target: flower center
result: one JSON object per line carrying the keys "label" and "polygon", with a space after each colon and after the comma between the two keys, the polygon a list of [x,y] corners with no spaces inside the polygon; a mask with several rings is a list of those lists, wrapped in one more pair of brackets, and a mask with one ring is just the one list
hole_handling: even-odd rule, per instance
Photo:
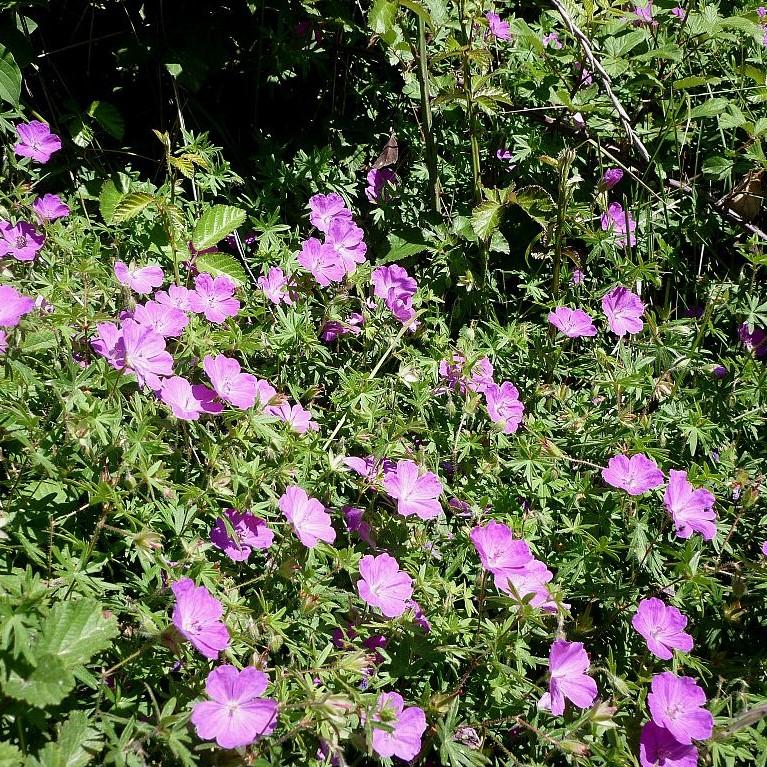
{"label": "flower center", "polygon": [[682,707],[678,704],[673,704],[667,708],[667,714],[670,719],[675,720],[682,711]]}
{"label": "flower center", "polygon": [[16,248],[22,249],[27,247],[27,238],[23,235],[19,235],[16,239]]}

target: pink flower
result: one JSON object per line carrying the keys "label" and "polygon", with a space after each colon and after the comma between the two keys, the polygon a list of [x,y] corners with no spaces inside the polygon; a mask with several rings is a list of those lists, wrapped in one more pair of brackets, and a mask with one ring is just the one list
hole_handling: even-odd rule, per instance
{"label": "pink flower", "polygon": [[666,729],[650,721],[644,725],[640,737],[639,756],[641,767],[696,767],[698,763],[698,750],[694,745],[681,743]]}
{"label": "pink flower", "polygon": [[45,236],[37,231],[31,224],[23,222],[13,225],[6,221],[0,221],[0,257],[10,256],[19,261],[33,261],[45,242]]}
{"label": "pink flower", "polygon": [[767,332],[761,328],[755,327],[751,332],[747,323],[743,323],[739,328],[738,332],[739,338],[746,348],[751,352],[759,359],[767,357]]}
{"label": "pink flower", "polygon": [[680,677],[670,671],[653,676],[650,692],[647,699],[653,722],[658,726],[666,728],[678,742],[689,745],[693,740],[706,740],[711,736],[713,728],[713,718],[710,712],[702,708],[706,702],[706,695],[692,677]]}
{"label": "pink flower", "polygon": [[364,510],[360,508],[347,506],[342,509],[347,528],[351,532],[355,533],[370,546],[376,545],[369,523],[363,520]]}
{"label": "pink flower", "polygon": [[318,500],[309,497],[301,487],[293,485],[288,487],[279,500],[279,507],[288,521],[292,525],[297,536],[303,545],[309,548],[314,548],[320,540],[331,543],[335,540],[336,534],[330,523],[331,520],[324,507]]}
{"label": "pink flower", "polygon": [[569,338],[588,337],[597,335],[597,330],[590,315],[579,309],[574,310],[563,306],[557,308],[548,315],[548,321]]}
{"label": "pink flower", "polygon": [[275,730],[278,717],[278,705],[275,700],[260,697],[268,685],[268,676],[250,665],[239,672],[233,665],[223,665],[211,670],[206,681],[206,693],[211,699],[195,704],[190,718],[199,737],[205,740],[215,740],[221,748],[231,749],[246,746]]}
{"label": "pink flower", "polygon": [[236,316],[240,308],[240,302],[233,297],[236,286],[230,278],[224,275],[220,275],[214,278],[210,274],[204,273],[197,276],[195,280],[195,290],[189,292],[189,302],[191,310],[195,313],[203,314],[208,321],[219,324],[224,322],[227,318]]}
{"label": "pink flower", "polygon": [[330,225],[326,237],[326,243],[332,246],[344,268],[345,274],[352,274],[356,269],[357,265],[364,262],[367,248],[363,240],[364,232],[349,218],[343,218],[335,217]]}
{"label": "pink flower", "polygon": [[386,617],[393,618],[401,616],[408,608],[413,591],[412,579],[407,573],[400,571],[398,561],[386,553],[376,556],[367,555],[362,558],[359,565],[359,569],[362,579],[357,582],[357,587],[360,597],[368,604],[374,607],[378,607]]}
{"label": "pink flower", "polygon": [[20,139],[14,146],[14,152],[19,156],[28,157],[43,164],[47,163],[53,153],[60,150],[62,145],[59,137],[51,132],[48,125],[42,122],[35,120],[28,123],[24,123],[16,125],[16,131]]}
{"label": "pink flower", "polygon": [[174,626],[202,655],[211,660],[217,659],[220,652],[229,646],[229,632],[221,619],[223,608],[220,602],[211,595],[207,588],[195,585],[191,579],[184,578],[172,584],[171,588],[176,598],[176,603],[172,618]]}
{"label": "pink flower", "polygon": [[563,47],[558,37],[558,33],[555,31],[550,32],[550,33],[543,36],[542,41],[544,46],[547,47],[551,46],[552,48],[559,49]]}
{"label": "pink flower", "polygon": [[635,4],[635,13],[640,22],[651,24],[653,23],[653,7],[652,2],[648,2],[646,5],[640,6]]}
{"label": "pink flower", "polygon": [[367,199],[373,203],[377,202],[381,199],[387,184],[393,184],[396,179],[396,173],[390,168],[382,168],[378,169],[374,168],[367,173],[367,185],[365,192]]}
{"label": "pink flower", "polygon": [[505,40],[510,40],[511,35],[509,22],[502,20],[498,14],[489,11],[485,16],[487,20],[490,34],[491,34],[498,39]]}
{"label": "pink flower", "polygon": [[585,279],[585,275],[583,271],[579,269],[576,269],[572,272],[570,281],[572,285],[578,286],[582,284]]}
{"label": "pink flower", "polygon": [[585,673],[589,668],[590,662],[582,643],[557,640],[551,646],[549,657],[550,672],[549,691],[542,696],[538,703],[538,708],[548,710],[556,717],[564,713],[566,698],[579,708],[589,708],[597,694],[597,686],[595,681]]}
{"label": "pink flower", "polygon": [[431,624],[418,602],[414,600],[410,600],[408,607],[413,613],[413,622],[426,633],[430,633],[432,628]]}
{"label": "pink flower", "polygon": [[328,343],[334,341],[341,336],[350,334],[359,335],[362,331],[361,326],[364,322],[364,316],[358,313],[352,313],[346,318],[345,322],[330,320],[323,325],[319,338]]}
{"label": "pink flower", "polygon": [[419,323],[414,322],[416,316],[416,312],[412,305],[412,296],[390,295],[386,302],[387,307],[389,308],[395,318],[404,325],[409,325],[409,330],[414,331]]}
{"label": "pink flower", "polygon": [[[672,14],[681,21],[685,21],[687,13],[685,9],[679,6],[675,6],[671,11]],[[696,754],[697,757],[697,751]]]}
{"label": "pink flower", "polygon": [[330,245],[321,243],[317,238],[310,238],[302,243],[302,249],[297,258],[299,264],[309,271],[320,286],[326,287],[332,282],[338,282],[342,280],[345,274],[345,268],[334,248]]}
{"label": "pink flower", "polygon": [[36,199],[32,206],[33,211],[41,222],[52,221],[61,218],[67,217],[70,213],[70,209],[61,199],[58,195],[50,194],[46,194]]}
{"label": "pink flower", "polygon": [[767,540],[765,540],[761,545],[761,551],[764,556],[767,557]]}
{"label": "pink flower", "polygon": [[[559,609],[557,604],[553,599],[547,585],[553,578],[553,574],[541,560],[534,559],[518,572],[506,571],[495,576],[494,580],[497,587],[514,598],[518,599],[520,603],[524,602],[535,608],[555,614]],[[565,603],[564,608],[570,608]]]}
{"label": "pink flower", "polygon": [[491,362],[486,356],[479,358],[474,364],[471,369],[470,377],[467,378],[465,373],[466,361],[465,357],[459,353],[453,353],[451,361],[445,360],[440,361],[438,370],[440,377],[445,378],[450,388],[458,388],[463,395],[468,390],[480,393],[486,393],[488,389],[495,385],[493,377],[494,370]]}
{"label": "pink flower", "polygon": [[268,381],[261,379],[256,379],[255,390],[256,399],[261,407],[266,407],[277,394],[276,390]]}
{"label": "pink flower", "polygon": [[705,540],[712,540],[716,534],[716,513],[712,510],[716,499],[706,488],[700,488],[693,490],[693,486],[688,480],[686,471],[670,470],[669,475],[669,482],[664,495],[664,503],[674,522],[677,536],[684,539],[689,538],[694,531],[701,534]]}
{"label": "pink flower", "polygon": [[390,497],[397,500],[397,510],[399,514],[406,517],[414,514],[424,520],[431,519],[439,515],[442,509],[438,498],[444,489],[436,474],[427,471],[423,475],[419,475],[419,466],[411,460],[401,460],[396,463],[396,468],[384,476],[383,487]]}
{"label": "pink flower", "polygon": [[189,421],[198,420],[201,413],[219,413],[224,408],[221,404],[214,401],[215,393],[203,385],[193,385],[185,378],[178,376],[163,379],[159,393],[159,397],[163,403],[169,406],[174,416],[180,419]]}
{"label": "pink flower", "polygon": [[515,433],[522,421],[525,406],[518,399],[518,390],[507,380],[500,385],[494,384],[485,389],[485,395],[488,414],[491,420],[502,427],[503,433],[508,434]]}
{"label": "pink flower", "polygon": [[614,487],[624,489],[629,495],[636,496],[661,486],[664,482],[664,476],[654,460],[642,454],[637,454],[630,457],[623,455],[617,455],[609,460],[607,468],[603,469],[601,473],[605,482]]}
{"label": "pink flower", "polygon": [[0,327],[17,327],[22,316],[33,311],[35,306],[35,300],[20,293],[14,287],[7,285],[0,285]]}
{"label": "pink flower", "polygon": [[114,368],[120,370],[125,367],[124,350],[122,331],[113,323],[99,323],[97,326],[98,335],[91,341],[92,348],[100,355],[106,358],[107,362]]}
{"label": "pink flower", "polygon": [[8,349],[8,339],[7,334],[4,330],[0,330],[0,353],[5,354]]}
{"label": "pink flower", "polygon": [[604,173],[600,181],[599,186],[600,191],[612,189],[614,187],[621,181],[624,175],[624,171],[619,168],[609,168]]}
{"label": "pink flower", "polygon": [[310,222],[320,231],[327,234],[333,221],[337,219],[346,220],[350,220],[352,217],[351,211],[346,208],[343,198],[335,192],[327,195],[319,194],[312,196],[309,201],[310,213]]}
{"label": "pink flower", "polygon": [[632,624],[636,631],[645,638],[648,648],[655,656],[664,660],[670,660],[673,656],[672,649],[678,649],[688,653],[693,647],[693,638],[683,630],[687,625],[688,620],[677,608],[666,605],[662,600],[655,598],[641,600],[636,613],[632,619]]}
{"label": "pink flower", "polygon": [[380,694],[377,701],[376,712],[372,717],[372,722],[385,722],[392,730],[373,727],[372,738],[372,748],[379,756],[388,757],[396,756],[405,761],[413,761],[421,749],[421,740],[427,726],[424,711],[418,707],[405,707],[403,697],[395,692],[385,692]]}
{"label": "pink flower", "polygon": [[621,247],[626,246],[626,236],[628,232],[629,245],[635,246],[637,241],[634,233],[636,229],[636,223],[631,216],[630,212],[624,211],[621,204],[617,202],[614,202],[609,205],[607,212],[603,213],[601,217],[601,227],[603,231],[614,233],[616,244]]}
{"label": "pink flower", "polygon": [[343,463],[362,477],[376,483],[383,477],[395,471],[396,467],[393,461],[385,458],[379,461],[373,456],[368,456],[363,458],[351,456],[343,458]]}
{"label": "pink flower", "polygon": [[576,82],[579,87],[589,86],[593,84],[593,78],[592,73],[579,62],[575,62],[575,68],[577,77]]}
{"label": "pink flower", "polygon": [[167,291],[159,291],[155,293],[155,300],[160,304],[186,312],[191,312],[191,307],[189,297],[191,292],[187,287],[171,284]]}
{"label": "pink flower", "polygon": [[[223,517],[219,517],[212,529],[210,535],[211,542],[225,553],[234,562],[247,560],[254,549],[264,550],[270,547],[275,536],[265,521],[248,512],[239,512],[232,508],[225,510]],[[229,521],[233,532],[229,534],[224,517]]]}
{"label": "pink flower", "polygon": [[602,307],[608,321],[609,326],[612,332],[621,337],[627,334],[633,335],[641,332],[644,323],[641,318],[645,308],[639,296],[622,286],[616,286],[602,298]]}
{"label": "pink flower", "polygon": [[372,270],[371,281],[374,287],[374,295],[386,301],[394,291],[394,296],[413,296],[417,290],[417,281],[408,274],[407,270],[396,264],[389,266],[382,266]]}
{"label": "pink flower", "polygon": [[257,281],[258,286],[263,290],[266,296],[272,303],[277,304],[284,303],[291,306],[294,302],[294,296],[288,289],[288,281],[282,269],[278,267],[271,267],[267,276],[260,277]]}
{"label": "pink flower", "polygon": [[153,289],[161,286],[164,280],[164,274],[162,268],[156,265],[152,265],[141,268],[129,268],[123,261],[117,261],[114,267],[114,272],[119,282],[128,287],[135,292],[142,295],[151,293]]}
{"label": "pink flower", "polygon": [[479,556],[483,567],[495,576],[504,576],[521,573],[534,559],[527,542],[519,539],[515,539],[511,530],[506,524],[490,521],[487,525],[473,528],[470,534],[470,538]]}
{"label": "pink flower", "polygon": [[319,426],[315,421],[311,420],[311,412],[303,408],[299,403],[292,406],[287,402],[284,402],[279,405],[272,406],[268,406],[265,412],[269,415],[275,416],[290,426],[293,431],[299,434],[305,434],[308,430],[319,431]]}
{"label": "pink flower", "polygon": [[[258,393],[258,379],[250,373],[242,373],[239,362],[235,359],[220,355],[215,356],[206,355],[203,361],[203,366],[216,393],[223,400],[235,407],[242,409],[247,409],[254,406]],[[273,389],[270,398],[275,395]]]}
{"label": "pink flower", "polygon": [[171,376],[173,372],[173,361],[171,356],[165,349],[165,341],[163,337],[156,333],[152,329],[141,325],[133,320],[127,319],[122,324],[122,349],[125,372],[134,374],[140,386],[145,385],[154,390],[159,390],[161,386],[160,376]]}
{"label": "pink flower", "polygon": [[133,319],[141,325],[150,328],[163,337],[179,337],[189,322],[187,315],[179,309],[164,305],[154,300],[150,300],[143,304],[137,304],[133,312]]}

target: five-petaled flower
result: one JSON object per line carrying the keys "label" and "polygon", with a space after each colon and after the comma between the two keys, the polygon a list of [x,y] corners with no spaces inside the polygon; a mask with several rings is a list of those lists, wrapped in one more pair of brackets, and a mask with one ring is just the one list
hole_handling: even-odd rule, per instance
{"label": "five-petaled flower", "polygon": [[212,660],[218,658],[220,652],[228,647],[230,641],[228,629],[221,619],[223,612],[223,605],[209,593],[207,588],[195,585],[191,579],[183,578],[170,586],[177,601],[172,615],[173,624],[183,637],[189,641],[202,655]]}
{"label": "five-petaled flower", "polygon": [[35,299],[25,296],[11,286],[5,285],[0,285],[0,327],[16,327],[20,321],[21,317],[33,311],[35,307]]}
{"label": "five-petaled flower", "polygon": [[258,395],[258,380],[253,374],[241,372],[240,363],[235,359],[221,354],[216,356],[206,355],[203,361],[203,366],[217,395],[226,402],[237,408],[246,409],[253,407]]}
{"label": "five-petaled flower", "polygon": [[280,509],[293,528],[295,533],[303,545],[309,548],[315,548],[320,541],[331,543],[335,540],[336,534],[331,524],[331,519],[322,503],[315,499],[308,496],[305,490],[298,486],[292,485],[287,488],[285,492],[280,498],[278,504]]}
{"label": "five-petaled flower", "polygon": [[669,475],[669,481],[664,496],[664,503],[673,520],[677,536],[684,539],[688,538],[695,532],[700,533],[705,540],[712,540],[716,534],[716,513],[712,510],[716,499],[711,492],[704,488],[694,489],[688,479],[686,471],[670,470]]}
{"label": "five-petaled flower", "polygon": [[614,202],[608,206],[608,210],[601,215],[601,229],[607,232],[611,232],[614,236],[615,242],[618,246],[623,247],[626,245],[626,237],[628,234],[628,241],[631,246],[635,246],[637,242],[635,234],[636,224],[629,211],[625,211],[620,203]]}
{"label": "five-petaled flower", "polygon": [[387,729],[373,727],[372,738],[372,748],[379,756],[388,757],[396,756],[405,761],[412,761],[421,750],[421,740],[427,726],[424,711],[418,707],[405,707],[403,697],[395,692],[384,692],[379,695],[376,706],[376,711],[371,718],[374,723],[379,722],[386,723]]}
{"label": "five-petaled flower", "polygon": [[16,129],[19,140],[14,146],[14,151],[17,155],[30,158],[42,164],[47,163],[52,154],[60,150],[62,145],[59,137],[51,132],[49,126],[41,121],[34,120],[28,123],[17,124]]}
{"label": "five-petaled flower", "polygon": [[556,717],[564,713],[566,698],[579,708],[589,708],[597,694],[597,686],[595,680],[586,674],[590,665],[589,657],[581,643],[556,640],[550,648],[549,661],[550,672],[549,691],[542,696],[538,703],[539,709],[550,710]]}
{"label": "five-petaled flower", "polygon": [[498,39],[505,40],[509,40],[511,36],[510,26],[509,22],[502,20],[498,14],[492,12],[488,12],[484,15],[488,23],[489,33]]}
{"label": "five-petaled flower", "polygon": [[548,315],[548,322],[569,338],[590,337],[597,335],[597,328],[594,326],[592,317],[587,313],[580,309],[572,309],[568,307],[562,306],[557,308]]}
{"label": "five-petaled flower", "polygon": [[664,475],[654,460],[642,454],[636,454],[630,457],[620,454],[609,459],[608,466],[601,471],[604,481],[614,487],[622,489],[632,496],[640,495],[650,490],[660,487],[664,482]]}
{"label": "five-petaled flower", "polygon": [[42,248],[45,241],[45,235],[39,232],[30,224],[23,221],[13,225],[6,221],[0,221],[0,257],[10,256],[19,261],[33,261],[38,251]]}
{"label": "five-petaled flower", "polygon": [[131,268],[121,261],[116,261],[114,268],[114,273],[120,283],[128,287],[135,292],[142,295],[148,294],[152,292],[154,288],[161,286],[164,280],[164,274],[162,268],[156,265],[150,265],[143,267],[135,267]]}
{"label": "five-petaled flower", "polygon": [[639,757],[641,767],[696,767],[698,763],[698,751],[695,745],[680,743],[669,730],[650,721],[644,725],[640,736]]}
{"label": "five-petaled flower", "polygon": [[505,434],[515,433],[523,420],[524,406],[519,399],[519,392],[510,382],[506,381],[500,385],[494,384],[487,387],[484,392],[488,414],[491,420],[500,427]]}
{"label": "five-petaled flower", "polygon": [[386,617],[393,618],[401,616],[409,607],[413,591],[412,578],[406,573],[400,570],[397,560],[388,554],[384,553],[377,556],[366,555],[360,560],[359,569],[362,579],[357,582],[357,587],[360,597],[368,604],[374,607],[378,607]]}
{"label": "five-petaled flower", "polygon": [[[273,541],[274,534],[265,521],[246,511],[241,512],[230,508],[225,511],[223,516],[218,518],[210,533],[210,539],[213,544],[220,549],[233,561],[246,561],[254,549],[262,550],[270,547]],[[230,524],[232,532],[228,531],[226,520]]]}
{"label": "five-petaled flower", "polygon": [[177,418],[190,421],[199,419],[201,413],[220,413],[224,406],[215,401],[215,392],[202,385],[193,385],[186,379],[180,376],[173,376],[163,379],[159,392],[159,397],[163,403],[170,407],[172,414]]}
{"label": "five-petaled flower", "polygon": [[444,489],[436,474],[428,471],[421,474],[418,465],[412,460],[401,460],[396,463],[396,468],[385,474],[383,484],[388,495],[397,501],[397,512],[403,516],[415,515],[424,520],[432,519],[440,514],[442,508],[438,498]]}
{"label": "five-petaled flower", "polygon": [[32,210],[41,222],[47,222],[66,217],[70,214],[70,209],[61,199],[58,195],[48,193],[43,196],[36,199],[32,205]]}
{"label": "five-petaled flower", "polygon": [[635,614],[632,619],[632,627],[645,638],[648,648],[655,656],[664,660],[670,660],[673,656],[673,649],[689,652],[693,646],[693,638],[683,630],[687,627],[687,618],[675,607],[666,605],[662,600],[655,598],[641,600]]}
{"label": "five-petaled flower", "polygon": [[713,715],[703,707],[706,702],[706,695],[693,678],[685,676],[680,677],[670,671],[652,676],[651,690],[646,700],[653,720],[659,727],[665,727],[679,743],[689,744],[694,740],[706,740],[711,736],[713,728]]}
{"label": "five-petaled flower", "polygon": [[208,273],[198,274],[195,280],[195,289],[189,293],[189,303],[191,311],[198,314],[203,314],[208,321],[218,324],[222,323],[229,317],[236,316],[240,308],[240,302],[233,297],[236,285],[226,274],[213,277]]}
{"label": "five-petaled flower", "polygon": [[618,285],[602,297],[602,307],[607,319],[611,331],[621,338],[627,334],[633,335],[641,332],[644,324],[641,318],[646,308],[638,296],[627,288]]}

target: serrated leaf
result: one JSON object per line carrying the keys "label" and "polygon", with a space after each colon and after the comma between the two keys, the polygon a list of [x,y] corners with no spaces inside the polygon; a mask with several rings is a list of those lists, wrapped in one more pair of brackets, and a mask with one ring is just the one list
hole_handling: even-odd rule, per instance
{"label": "serrated leaf", "polygon": [[388,263],[412,256],[428,250],[433,250],[433,248],[424,242],[412,242],[396,234],[390,234],[388,237],[390,247],[388,253],[381,259],[380,263]]}
{"label": "serrated leaf", "polygon": [[99,198],[99,206],[102,217],[106,223],[111,224],[115,209],[120,201],[124,197],[124,192],[120,191],[113,180],[109,178],[102,186]]}
{"label": "serrated leaf", "polygon": [[89,106],[88,114],[95,119],[98,124],[110,135],[119,141],[124,137],[125,127],[124,120],[119,110],[112,104],[108,102],[95,101]]}
{"label": "serrated leaf", "polygon": [[485,200],[473,209],[471,220],[471,226],[476,235],[481,239],[487,241],[500,224],[503,205],[497,201],[491,200]]}
{"label": "serrated leaf", "polygon": [[134,192],[126,195],[120,200],[114,209],[112,216],[112,223],[122,223],[134,217],[155,201],[154,196],[143,192]]}
{"label": "serrated leaf", "polygon": [[13,670],[3,686],[5,693],[11,697],[24,701],[36,707],[42,708],[60,703],[73,688],[75,684],[74,677],[61,658],[53,655],[41,655],[36,653],[38,664],[29,674],[23,677]]}
{"label": "serrated leaf", "polygon": [[704,117],[711,117],[720,114],[726,110],[729,104],[728,100],[724,98],[712,98],[692,109],[688,115],[690,119],[694,119]]}
{"label": "serrated leaf", "polygon": [[14,106],[18,105],[20,96],[22,80],[21,72],[12,53],[4,45],[0,44],[0,99]]}
{"label": "serrated leaf", "polygon": [[195,264],[198,271],[202,273],[206,272],[214,276],[223,275],[230,277],[233,281],[239,285],[245,285],[248,281],[248,277],[245,271],[239,262],[230,255],[219,252],[200,254],[196,259]]}
{"label": "serrated leaf", "polygon": [[96,729],[90,725],[88,718],[83,712],[77,711],[71,713],[67,721],[62,724],[56,741],[47,743],[44,749],[35,757],[29,758],[28,763],[29,767],[85,767],[101,750],[103,746],[102,737]]}
{"label": "serrated leaf", "polygon": [[554,201],[548,192],[540,186],[532,185],[517,190],[515,194],[515,202],[535,221],[545,228],[551,221],[552,215],[556,208]]}
{"label": "serrated leaf", "polygon": [[246,213],[240,209],[232,206],[220,205],[215,205],[204,212],[194,228],[192,235],[192,243],[196,250],[203,250],[213,247],[225,237],[233,232],[245,221]]}
{"label": "serrated leaf", "polygon": [[391,28],[396,17],[397,9],[397,5],[389,0],[375,0],[375,1],[369,13],[368,21],[370,26],[374,33],[381,35],[386,34]]}
{"label": "serrated leaf", "polygon": [[178,157],[169,157],[170,164],[181,172],[187,178],[193,178],[194,172],[194,163],[187,155],[182,155]]}

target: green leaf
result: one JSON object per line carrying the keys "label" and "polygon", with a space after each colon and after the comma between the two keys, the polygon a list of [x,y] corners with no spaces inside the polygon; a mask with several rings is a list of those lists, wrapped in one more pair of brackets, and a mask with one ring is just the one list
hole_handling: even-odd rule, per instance
{"label": "green leaf", "polygon": [[426,24],[433,28],[434,27],[434,23],[428,10],[421,5],[417,0],[399,0],[399,4],[411,11],[421,18]]}
{"label": "green leaf", "polygon": [[729,101],[724,98],[711,98],[691,110],[688,115],[689,119],[694,119],[698,118],[715,116],[725,111],[728,107]]}
{"label": "green leaf", "polygon": [[112,223],[122,223],[136,216],[149,205],[155,202],[154,196],[143,192],[134,192],[126,195],[121,199],[113,210],[112,219]]}
{"label": "green leaf", "polygon": [[22,754],[17,747],[11,744],[3,742],[0,742],[0,767],[21,767],[23,761]]}
{"label": "green leaf", "polygon": [[390,30],[396,17],[397,9],[397,5],[389,0],[375,0],[368,17],[369,24],[374,33],[382,35]]}
{"label": "green leaf", "polygon": [[115,617],[104,619],[102,605],[96,600],[87,598],[76,601],[58,603],[53,607],[44,620],[35,652],[42,654],[48,653],[59,658],[68,666],[87,663],[93,655],[109,647],[110,641],[118,633]]}
{"label": "green leaf", "polygon": [[554,211],[556,207],[554,201],[548,192],[540,186],[532,185],[519,189],[515,194],[515,201],[529,216],[543,227],[546,228],[550,222]]}
{"label": "green leaf", "polygon": [[239,262],[230,255],[219,252],[200,254],[196,259],[195,265],[199,272],[203,273],[206,272],[214,276],[223,275],[230,277],[233,281],[239,285],[247,284],[248,280],[248,276]]}
{"label": "green leaf", "polygon": [[38,665],[24,678],[13,670],[3,686],[6,694],[16,699],[21,700],[40,708],[60,703],[69,692],[74,688],[75,678],[62,659],[54,655],[38,655],[36,652]]}
{"label": "green leaf", "polygon": [[122,140],[125,129],[124,119],[118,109],[112,104],[108,102],[94,101],[90,106],[88,112],[108,134],[118,140]]}
{"label": "green leaf", "polygon": [[45,748],[38,754],[37,758],[33,757],[28,760],[29,767],[85,767],[103,748],[102,737],[96,729],[90,725],[88,718],[83,712],[74,711],[61,726],[57,740],[46,744]]}
{"label": "green leaf", "polygon": [[485,200],[473,209],[471,220],[471,226],[476,235],[482,240],[488,241],[500,224],[503,205],[497,201],[491,200]]}
{"label": "green leaf", "polygon": [[380,262],[387,263],[400,260],[420,253],[429,250],[433,250],[433,248],[424,242],[414,242],[395,234],[390,234],[388,237],[390,247],[387,253]]}
{"label": "green leaf", "polygon": [[12,53],[4,45],[0,44],[0,99],[14,106],[18,105],[20,97],[22,79],[21,72]]}
{"label": "green leaf", "polygon": [[194,228],[192,235],[192,242],[196,250],[203,250],[213,247],[225,237],[233,232],[245,221],[246,213],[240,209],[232,206],[220,205],[215,205],[204,212]]}
{"label": "green leaf", "polygon": [[119,190],[113,180],[109,178],[102,186],[99,197],[99,206],[102,217],[107,224],[111,224],[113,219],[114,212],[118,204],[123,197],[125,193]]}

